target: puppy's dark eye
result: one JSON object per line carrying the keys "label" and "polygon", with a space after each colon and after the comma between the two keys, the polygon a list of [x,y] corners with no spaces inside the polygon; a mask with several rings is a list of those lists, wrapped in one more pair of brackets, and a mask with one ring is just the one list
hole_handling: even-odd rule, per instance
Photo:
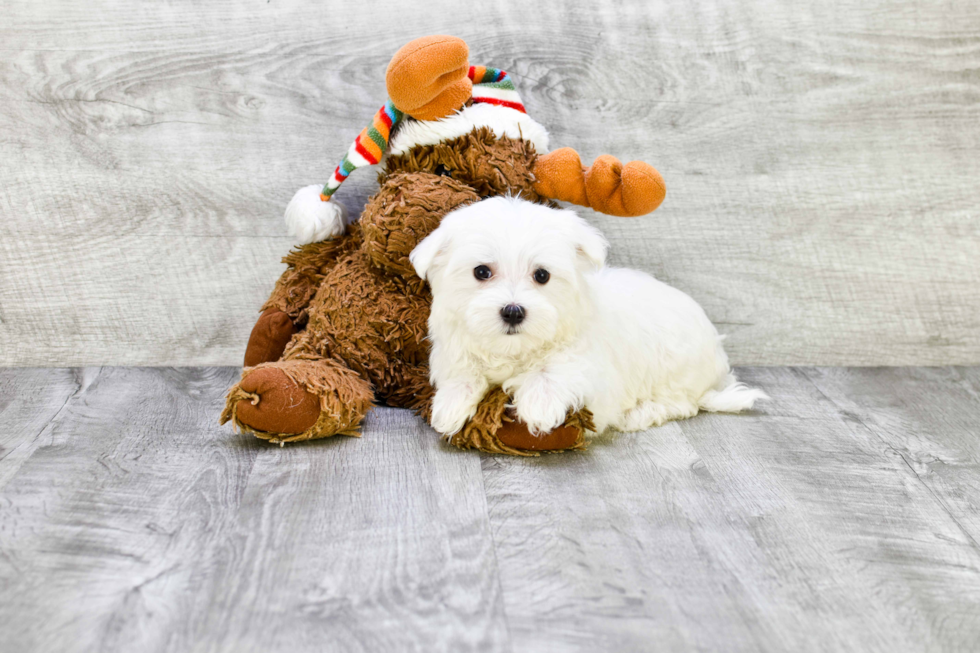
{"label": "puppy's dark eye", "polygon": [[539,268],[534,272],[533,277],[535,282],[542,285],[546,284],[550,278],[550,273],[546,270],[542,268]]}
{"label": "puppy's dark eye", "polygon": [[435,167],[434,174],[441,176],[451,176],[451,171],[445,166],[440,164]]}
{"label": "puppy's dark eye", "polygon": [[474,276],[477,280],[484,281],[490,279],[493,275],[492,271],[488,266],[484,265],[480,265],[474,268]]}

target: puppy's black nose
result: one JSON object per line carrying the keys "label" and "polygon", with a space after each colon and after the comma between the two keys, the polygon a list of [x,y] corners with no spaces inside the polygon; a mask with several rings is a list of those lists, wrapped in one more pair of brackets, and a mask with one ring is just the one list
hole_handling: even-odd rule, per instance
{"label": "puppy's black nose", "polygon": [[522,306],[515,304],[509,304],[501,309],[500,313],[504,322],[511,326],[515,326],[521,323],[525,316],[525,312]]}

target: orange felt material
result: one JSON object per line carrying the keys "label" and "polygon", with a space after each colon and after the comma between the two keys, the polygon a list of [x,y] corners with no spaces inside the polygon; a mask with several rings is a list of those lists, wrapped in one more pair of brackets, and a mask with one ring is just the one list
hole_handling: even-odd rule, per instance
{"label": "orange felt material", "polygon": [[583,170],[578,153],[570,148],[562,148],[538,158],[533,170],[536,180],[534,188],[539,195],[553,199],[590,207],[599,212],[620,217],[634,217],[647,214],[659,207],[665,196],[665,185],[659,172],[650,165],[640,161],[632,161],[624,165],[615,157],[608,155],[599,156],[590,168]]}
{"label": "orange felt material", "polygon": [[631,161],[624,166],[617,158],[610,155],[603,155],[597,158],[585,175],[585,184],[590,206],[597,211],[611,215],[623,217],[636,217],[653,211],[661,204],[665,195],[665,188],[662,177],[651,165],[638,161]]}
{"label": "orange felt material", "polygon": [[468,77],[468,47],[463,40],[452,36],[434,35],[417,39],[403,46],[391,59],[386,72],[386,84],[388,95],[399,110],[419,120],[435,120],[449,115],[463,106],[472,94],[472,83]]}
{"label": "orange felt material", "polygon": [[573,148],[565,147],[538,157],[533,168],[535,179],[534,189],[539,195],[552,199],[569,202],[583,206],[589,206],[584,177],[584,170],[577,152]]}

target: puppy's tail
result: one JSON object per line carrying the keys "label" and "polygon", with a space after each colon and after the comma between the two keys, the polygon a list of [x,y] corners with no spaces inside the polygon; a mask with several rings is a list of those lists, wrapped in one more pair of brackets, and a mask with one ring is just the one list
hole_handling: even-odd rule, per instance
{"label": "puppy's tail", "polygon": [[710,390],[703,395],[698,402],[700,409],[709,412],[717,412],[736,413],[752,408],[756,400],[769,400],[768,395],[761,390],[749,387],[742,383],[736,381],[735,376],[730,374],[726,380],[726,386],[721,390]]}

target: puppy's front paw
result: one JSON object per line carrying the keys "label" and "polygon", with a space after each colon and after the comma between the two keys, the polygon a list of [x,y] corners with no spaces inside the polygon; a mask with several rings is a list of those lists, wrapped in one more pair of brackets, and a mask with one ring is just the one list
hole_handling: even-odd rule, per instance
{"label": "puppy's front paw", "polygon": [[530,432],[535,435],[549,432],[560,426],[564,422],[570,407],[567,399],[545,382],[529,382],[522,386],[515,394],[515,404],[517,415],[527,426]]}
{"label": "puppy's front paw", "polygon": [[431,424],[436,431],[443,435],[452,435],[460,431],[465,424],[475,413],[481,394],[477,393],[475,389],[465,384],[447,386],[446,388],[437,391],[433,400]]}

